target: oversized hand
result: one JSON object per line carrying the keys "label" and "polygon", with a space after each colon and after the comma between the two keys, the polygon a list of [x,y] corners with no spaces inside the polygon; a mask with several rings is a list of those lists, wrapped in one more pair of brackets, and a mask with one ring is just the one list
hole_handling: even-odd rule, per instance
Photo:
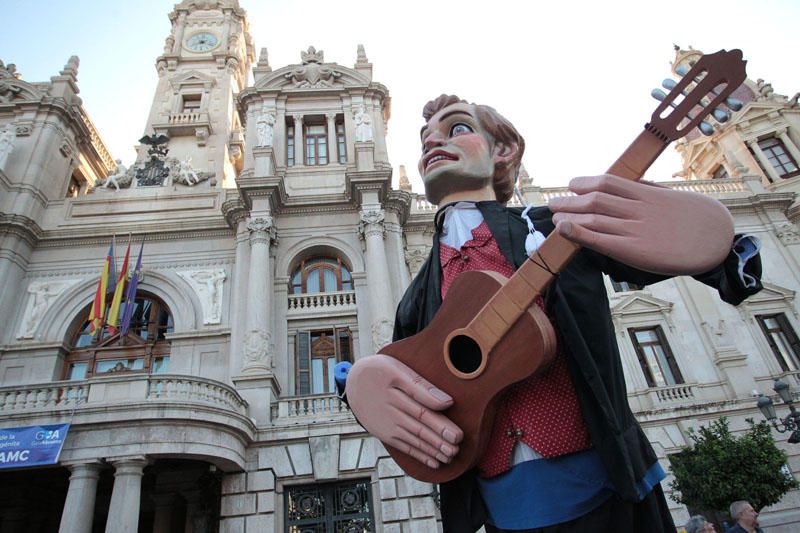
{"label": "oversized hand", "polygon": [[633,267],[660,274],[678,275],[702,273],[722,263],[731,249],[734,233],[732,216],[721,203],[709,197],[691,192],[675,190],[648,182],[637,182],[610,175],[574,178],[568,186],[577,196],[553,198],[549,205],[557,231],[571,240]]}
{"label": "oversized hand", "polygon": [[428,382],[407,366],[392,357],[378,354],[360,359],[352,368],[347,376],[346,391],[349,405],[361,424],[374,436],[383,442],[416,459],[431,468],[437,468],[442,463],[449,463],[459,450],[457,444],[463,439],[463,432],[440,412],[452,405],[452,398]]}

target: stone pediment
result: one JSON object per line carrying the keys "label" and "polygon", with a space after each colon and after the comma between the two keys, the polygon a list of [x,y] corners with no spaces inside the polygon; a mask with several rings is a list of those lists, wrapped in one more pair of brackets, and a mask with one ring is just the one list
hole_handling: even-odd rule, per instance
{"label": "stone pediment", "polygon": [[768,283],[763,283],[763,288],[760,292],[747,298],[745,302],[748,305],[756,305],[765,303],[786,302],[787,304],[793,301],[795,296],[795,291],[772,284]]}
{"label": "stone pediment", "polygon": [[260,89],[321,89],[354,86],[368,86],[371,82],[366,76],[352,69],[333,63],[317,64],[319,71],[314,67],[308,68],[308,65],[292,65],[284,67],[269,73],[259,80],[253,87]]}
{"label": "stone pediment", "polygon": [[182,73],[175,76],[170,79],[170,83],[173,89],[177,90],[184,86],[189,86],[193,85],[197,86],[212,87],[216,84],[216,79],[208,74],[195,70]]}
{"label": "stone pediment", "polygon": [[35,101],[40,99],[44,96],[43,92],[33,85],[16,77],[13,72],[4,67],[0,61],[0,104],[11,103],[18,101]]}
{"label": "stone pediment", "polygon": [[628,295],[611,308],[612,316],[616,317],[624,315],[629,315],[652,314],[657,313],[659,314],[671,311],[673,303],[656,298],[650,295],[639,293]]}

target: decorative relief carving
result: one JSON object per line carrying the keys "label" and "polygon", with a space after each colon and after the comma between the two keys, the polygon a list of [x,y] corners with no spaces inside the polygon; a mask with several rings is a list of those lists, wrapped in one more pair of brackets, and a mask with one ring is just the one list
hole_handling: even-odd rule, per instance
{"label": "decorative relief carving", "polygon": [[415,249],[406,250],[405,255],[405,260],[409,268],[412,277],[416,276],[427,257],[429,252],[423,248],[413,248]]}
{"label": "decorative relief carving", "polygon": [[795,244],[800,242],[800,234],[798,234],[797,228],[791,222],[785,222],[780,224],[776,225],[775,230],[776,235],[784,245]]}
{"label": "decorative relief carving", "polygon": [[215,270],[203,270],[179,272],[177,273],[190,284],[200,299],[203,312],[203,323],[207,325],[210,324],[219,324],[221,320],[223,289],[224,280],[226,279],[226,274],[224,270],[217,269]]}
{"label": "decorative relief carving", "polygon": [[27,136],[31,135],[32,131],[32,124],[16,124],[16,136],[19,137]]}
{"label": "decorative relief carving", "polygon": [[376,352],[385,346],[391,343],[394,329],[393,323],[389,320],[384,318],[372,324],[372,338],[374,351]]}
{"label": "decorative relief carving", "polygon": [[65,157],[68,158],[73,154],[73,149],[69,142],[65,140],[61,143],[61,144],[59,148],[60,153]]}
{"label": "decorative relief carving", "polygon": [[268,240],[273,244],[277,244],[277,229],[275,228],[273,218],[270,216],[252,218],[247,224],[247,228],[251,234],[251,242],[257,242],[261,239]]}
{"label": "decorative relief carving", "polygon": [[8,124],[4,129],[0,131],[0,169],[4,169],[7,161],[14,148],[15,138],[16,137],[15,130],[12,124]]}
{"label": "decorative relief carving", "polygon": [[22,321],[19,331],[17,335],[17,339],[28,339],[33,338],[35,332],[47,310],[55,299],[69,287],[80,281],[77,279],[70,279],[59,281],[38,281],[30,283],[27,289],[29,295]]}
{"label": "decorative relief carving", "polygon": [[298,88],[317,88],[332,87],[337,78],[341,77],[341,73],[334,68],[324,65],[324,56],[322,50],[318,51],[311,45],[306,52],[301,52],[302,66],[294,68],[292,71],[283,76],[289,80]]}
{"label": "decorative relief carving", "polygon": [[271,337],[269,333],[263,330],[254,330],[247,331],[245,337],[243,351],[245,361],[243,371],[249,371],[266,370],[272,367],[272,358],[270,352],[270,343]]}
{"label": "decorative relief carving", "polygon": [[385,230],[384,226],[385,214],[382,209],[369,209],[361,212],[360,216],[361,220],[359,224],[359,234],[364,238],[374,235],[379,235],[383,237]]}

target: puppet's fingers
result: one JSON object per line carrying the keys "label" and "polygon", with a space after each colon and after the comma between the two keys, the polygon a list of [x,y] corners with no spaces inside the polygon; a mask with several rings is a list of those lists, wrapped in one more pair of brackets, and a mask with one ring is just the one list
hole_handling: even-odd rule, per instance
{"label": "puppet's fingers", "polygon": [[445,416],[437,412],[431,410],[416,402],[402,391],[395,389],[388,392],[390,403],[402,412],[405,416],[399,419],[398,424],[441,453],[448,461],[458,453],[457,443],[463,438],[463,431]]}
{"label": "puppet's fingers", "polygon": [[621,250],[629,249],[631,246],[631,239],[629,236],[606,233],[596,231],[578,224],[571,220],[563,220],[556,225],[556,230],[562,235],[572,241],[605,255],[614,255]]}
{"label": "puppet's fingers", "polygon": [[632,212],[636,212],[637,200],[616,196],[605,192],[594,191],[574,196],[565,196],[553,198],[549,203],[549,207],[553,213],[591,213],[624,218],[628,218]]}
{"label": "puppet's fingers", "polygon": [[632,199],[638,199],[645,185],[639,182],[626,179],[616,176],[608,174],[595,176],[586,176],[573,178],[570,182],[568,187],[573,192],[579,195],[587,194],[593,192],[602,192],[616,197]]}
{"label": "puppet's fingers", "polygon": [[[447,462],[437,458],[437,452],[432,448],[428,446],[410,432],[404,428],[398,427],[396,433],[383,442],[412,457],[421,463],[426,465],[431,468],[438,468],[441,464]],[[442,455],[439,451],[438,455]]]}
{"label": "puppet's fingers", "polygon": [[[563,224],[567,222],[574,226],[596,233],[621,236],[629,235],[636,232],[637,222],[623,218],[595,214],[555,213],[552,219],[556,227],[563,227]],[[563,228],[560,233],[564,234]],[[583,244],[588,245],[587,243],[581,242]]]}

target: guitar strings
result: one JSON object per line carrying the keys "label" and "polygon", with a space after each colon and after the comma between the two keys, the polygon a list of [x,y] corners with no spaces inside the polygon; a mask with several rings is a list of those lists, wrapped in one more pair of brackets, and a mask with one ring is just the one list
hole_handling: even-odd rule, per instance
{"label": "guitar strings", "polygon": [[[538,249],[534,253],[528,256],[528,260],[532,261],[535,265],[544,270],[556,278],[560,273],[554,271],[550,268]],[[541,264],[534,259],[534,254],[541,262]]]}

